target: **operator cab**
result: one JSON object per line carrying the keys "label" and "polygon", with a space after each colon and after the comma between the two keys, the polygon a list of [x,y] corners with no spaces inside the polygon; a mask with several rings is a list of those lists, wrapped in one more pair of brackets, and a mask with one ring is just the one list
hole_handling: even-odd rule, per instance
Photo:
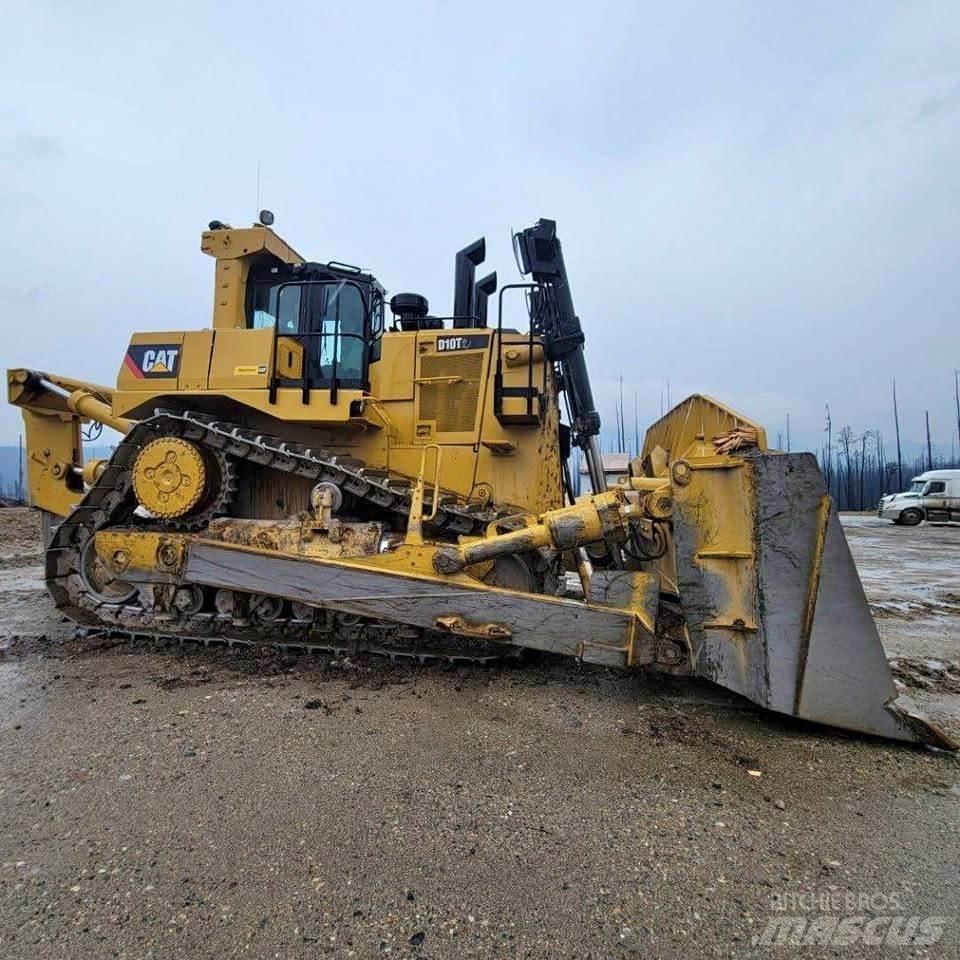
{"label": "operator cab", "polygon": [[[252,265],[247,281],[245,313],[247,329],[275,328],[275,336],[291,338],[303,347],[302,381],[308,388],[339,388],[369,390],[369,364],[379,359],[384,322],[384,290],[373,276],[349,265],[332,262],[327,264],[311,263],[296,264]],[[280,386],[300,385],[300,379],[281,378]]]}

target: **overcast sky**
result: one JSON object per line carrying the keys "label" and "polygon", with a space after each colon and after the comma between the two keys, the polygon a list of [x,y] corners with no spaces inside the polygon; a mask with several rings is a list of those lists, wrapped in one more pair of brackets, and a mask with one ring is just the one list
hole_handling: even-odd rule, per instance
{"label": "overcast sky", "polygon": [[[0,298],[3,366],[31,365],[113,384],[130,331],[191,329],[209,324],[214,262],[199,253],[199,233],[211,218],[247,223],[256,215],[257,163],[263,165],[261,204],[275,211],[278,231],[310,259],[350,261],[372,269],[390,291],[422,291],[438,313],[451,311],[454,251],[483,233],[502,284],[516,279],[508,232],[544,216],[557,219],[603,417],[611,424],[617,375],[623,373],[629,407],[637,389],[643,422],[656,418],[667,377],[674,400],[694,390],[712,394],[766,424],[773,440],[789,411],[795,446],[819,446],[826,401],[837,425],[891,429],[890,384],[897,376],[905,438],[922,439],[924,408],[930,409],[935,440],[948,447],[956,434],[952,371],[960,365],[960,195],[960,3],[948,2],[662,3],[253,3],[5,3],[0,112]],[[0,442],[16,442],[20,416],[2,406]]]}

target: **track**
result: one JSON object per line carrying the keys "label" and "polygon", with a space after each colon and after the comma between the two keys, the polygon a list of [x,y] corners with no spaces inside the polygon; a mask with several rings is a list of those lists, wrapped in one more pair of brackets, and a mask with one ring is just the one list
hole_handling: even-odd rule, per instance
{"label": "track", "polygon": [[[45,556],[46,585],[60,611],[84,627],[134,639],[150,637],[162,641],[203,645],[246,646],[263,642],[279,649],[340,653],[366,652],[406,661],[482,662],[503,657],[504,645],[465,639],[385,621],[371,621],[325,611],[296,609],[281,601],[265,616],[240,620],[217,612],[209,594],[199,610],[171,619],[143,607],[139,596],[117,596],[91,586],[96,579],[91,564],[93,538],[97,531],[122,523],[155,530],[161,522],[137,517],[130,473],[136,456],[146,443],[160,436],[176,436],[207,448],[223,465],[245,460],[263,469],[299,475],[316,482],[330,482],[367,505],[409,517],[411,497],[409,480],[366,468],[363,462],[256,432],[199,413],[160,411],[140,423],[122,440],[96,484],[90,488],[72,513],[56,528]],[[488,524],[508,514],[444,497],[430,526],[432,534],[439,537],[481,532]],[[425,509],[433,509],[428,496]]]}

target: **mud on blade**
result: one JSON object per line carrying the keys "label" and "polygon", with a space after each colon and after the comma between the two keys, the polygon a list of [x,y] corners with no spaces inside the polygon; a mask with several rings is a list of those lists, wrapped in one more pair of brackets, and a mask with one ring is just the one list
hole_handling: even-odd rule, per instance
{"label": "mud on blade", "polygon": [[909,701],[898,694],[839,519],[813,454],[758,453],[743,458],[739,466],[718,460],[697,463],[686,485],[675,487],[674,531],[679,594],[691,641],[694,672],[771,710],[863,733],[956,749],[958,744],[914,710]]}

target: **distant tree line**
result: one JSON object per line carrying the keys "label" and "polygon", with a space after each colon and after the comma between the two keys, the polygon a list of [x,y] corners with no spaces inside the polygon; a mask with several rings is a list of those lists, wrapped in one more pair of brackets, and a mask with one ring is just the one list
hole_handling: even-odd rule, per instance
{"label": "distant tree line", "polygon": [[24,465],[23,460],[24,454],[23,439],[22,435],[19,439],[17,454],[16,473],[12,476],[6,476],[0,470],[0,499],[9,504],[25,503],[26,497],[24,479]]}
{"label": "distant tree line", "polygon": [[[855,430],[847,424],[835,431],[829,405],[826,406],[824,441],[816,454],[829,491],[840,510],[873,510],[882,496],[904,490],[912,478],[928,470],[960,468],[960,403],[960,371],[954,371],[954,397],[956,408],[955,440],[948,457],[940,448],[935,451],[931,438],[929,412],[925,411],[925,444],[920,455],[904,456],[901,442],[899,409],[895,380],[892,391],[894,435],[886,438],[880,429]],[[606,431],[601,441],[604,453],[626,453],[633,458],[641,448],[637,396],[635,391],[632,430],[628,426],[625,415],[622,375],[619,379],[619,394],[613,416],[614,434]],[[791,451],[790,417],[787,413],[785,434],[777,432],[776,449]],[[572,471],[575,493],[579,496],[581,455],[575,448]],[[668,409],[671,404],[668,381],[666,396],[661,395],[661,416],[664,411],[664,398]]]}
{"label": "distant tree line", "polygon": [[912,478],[928,470],[960,468],[960,459],[955,455],[948,457],[940,453],[934,454],[929,446],[923,454],[911,458],[897,457],[897,451],[888,449],[880,430],[866,430],[858,434],[849,425],[840,429],[837,441],[829,445],[825,443],[817,455],[829,492],[841,510],[870,510],[877,506],[879,499],[884,495],[901,491],[907,487]]}
{"label": "distant tree line", "polygon": [[[825,440],[817,455],[829,492],[841,510],[869,510],[875,507],[882,496],[904,490],[912,478],[928,470],[960,468],[960,455],[952,443],[949,458],[941,452],[934,453],[931,437],[929,411],[925,411],[925,450],[911,458],[904,457],[901,444],[900,419],[895,379],[892,388],[894,436],[890,447],[879,429],[867,429],[858,433],[848,425],[843,426],[834,438],[830,406],[826,405]],[[960,371],[954,371],[957,439],[960,440]]]}
{"label": "distant tree line", "polygon": [[24,487],[15,480],[11,481],[0,475],[0,499],[8,505],[24,504],[26,501],[26,495]]}

